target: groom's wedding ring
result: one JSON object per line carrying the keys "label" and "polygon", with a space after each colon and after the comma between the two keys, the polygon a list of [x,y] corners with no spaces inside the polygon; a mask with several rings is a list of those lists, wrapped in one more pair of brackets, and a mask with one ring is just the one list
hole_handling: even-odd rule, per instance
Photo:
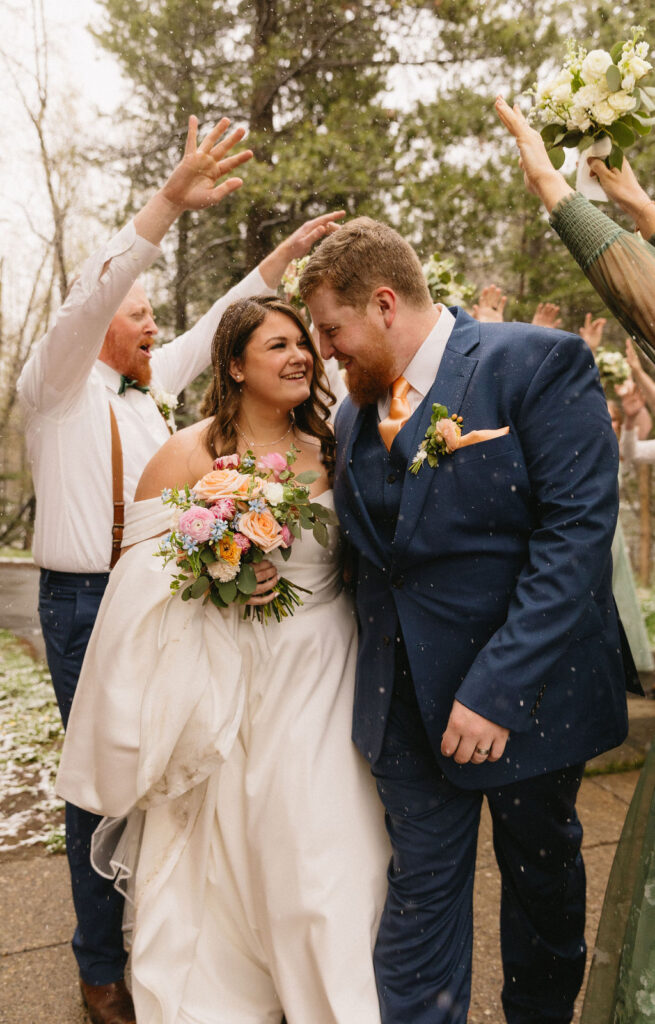
{"label": "groom's wedding ring", "polygon": [[481,756],[488,756],[491,750],[491,748],[484,749],[477,747],[476,746],[475,751],[476,753]]}

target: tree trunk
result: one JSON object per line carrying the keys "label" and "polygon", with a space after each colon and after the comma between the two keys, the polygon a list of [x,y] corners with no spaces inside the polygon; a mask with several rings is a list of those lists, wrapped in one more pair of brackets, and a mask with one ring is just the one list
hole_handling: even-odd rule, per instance
{"label": "tree trunk", "polygon": [[[253,46],[252,69],[253,88],[250,105],[249,118],[250,130],[255,140],[254,147],[255,157],[261,164],[272,165],[273,126],[273,103],[276,92],[275,72],[268,64],[268,47],[277,30],[277,0],[255,0],[255,23],[253,31]],[[272,205],[262,200],[253,203],[248,212],[246,238],[246,266],[249,271],[272,249],[273,223],[267,223],[274,220]],[[269,69],[262,73],[261,67]]]}

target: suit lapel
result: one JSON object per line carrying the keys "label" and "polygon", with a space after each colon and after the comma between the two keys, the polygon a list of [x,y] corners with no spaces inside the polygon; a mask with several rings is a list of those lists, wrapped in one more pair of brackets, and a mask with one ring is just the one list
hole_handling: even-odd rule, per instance
{"label": "suit lapel", "polygon": [[409,467],[430,423],[433,403],[438,403],[447,407],[449,415],[458,414],[478,360],[469,354],[479,344],[479,323],[458,308],[455,325],[446,347],[432,388],[413,417],[399,435],[395,443],[399,447],[407,468],[405,474],[397,527],[393,545],[396,556],[406,548],[411,539],[428,494],[438,481],[434,478],[440,469],[431,469],[426,462],[416,476],[409,472]]}
{"label": "suit lapel", "polygon": [[353,449],[362,427],[366,410],[358,409],[354,406],[348,412],[348,419],[338,437],[338,445],[341,449],[342,455],[340,461],[340,482],[345,490],[346,509],[351,514],[342,525],[348,533],[360,533],[360,540],[355,537],[350,538],[358,549],[364,551],[369,558],[372,549],[372,560],[381,567],[388,562],[388,551],[386,554],[361,496],[359,487],[353,471]]}

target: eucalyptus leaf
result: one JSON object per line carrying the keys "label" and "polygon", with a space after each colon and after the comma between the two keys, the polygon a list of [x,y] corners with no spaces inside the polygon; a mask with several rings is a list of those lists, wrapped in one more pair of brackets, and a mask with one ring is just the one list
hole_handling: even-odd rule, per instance
{"label": "eucalyptus leaf", "polygon": [[635,134],[626,124],[619,120],[607,128],[608,133],[616,144],[623,149],[627,148],[633,144],[635,140]]}
{"label": "eucalyptus leaf", "polygon": [[288,561],[290,557],[292,552],[290,547],[286,548],[279,548],[279,552],[284,561]]}
{"label": "eucalyptus leaf", "polygon": [[328,534],[327,527],[322,522],[316,522],[313,527],[313,531],[314,537],[319,544],[324,547],[327,547],[328,541]]}
{"label": "eucalyptus leaf", "polygon": [[190,588],[190,596],[194,598],[199,598],[208,590],[211,584],[211,578],[204,575],[194,581]]}
{"label": "eucalyptus leaf", "polygon": [[584,136],[582,132],[578,131],[570,131],[565,134],[560,141],[561,146],[568,148],[577,148]]}
{"label": "eucalyptus leaf", "polygon": [[210,599],[215,606],[219,608],[223,608],[227,607],[224,601],[222,601],[219,594],[216,586],[212,586],[209,592]]}
{"label": "eucalyptus leaf", "polygon": [[291,533],[296,539],[300,539],[302,532],[299,524],[295,521],[291,519],[287,521],[287,525]]}
{"label": "eucalyptus leaf", "polygon": [[236,581],[237,588],[241,593],[249,596],[253,593],[257,585],[257,578],[251,564],[247,563],[243,563]]}
{"label": "eucalyptus leaf", "polygon": [[614,44],[610,51],[610,55],[614,64],[615,64],[621,59],[622,53],[622,49],[625,44],[625,40],[620,40]]}
{"label": "eucalyptus leaf", "polygon": [[217,557],[214,551],[210,548],[204,548],[200,553],[200,559],[202,563],[206,565],[211,564],[217,561]]}
{"label": "eucalyptus leaf", "polygon": [[614,62],[607,69],[605,73],[608,88],[612,92],[616,92],[620,90],[622,81],[621,72]]}
{"label": "eucalyptus leaf", "polygon": [[549,149],[548,155],[552,165],[555,169],[559,170],[563,165],[565,158],[564,150],[559,147]]}
{"label": "eucalyptus leaf", "polygon": [[542,139],[547,146],[554,144],[556,139],[564,134],[562,124],[547,124],[540,132]]}
{"label": "eucalyptus leaf", "polygon": [[225,602],[226,606],[233,602],[237,596],[237,587],[236,582],[234,580],[226,582],[219,582],[217,588],[221,598]]}
{"label": "eucalyptus leaf", "polygon": [[623,152],[619,145],[613,145],[608,158],[608,166],[611,168],[621,169],[623,162]]}
{"label": "eucalyptus leaf", "polygon": [[295,477],[296,482],[303,484],[310,484],[315,481],[319,477],[319,473],[315,471],[311,471],[307,470],[299,474]]}

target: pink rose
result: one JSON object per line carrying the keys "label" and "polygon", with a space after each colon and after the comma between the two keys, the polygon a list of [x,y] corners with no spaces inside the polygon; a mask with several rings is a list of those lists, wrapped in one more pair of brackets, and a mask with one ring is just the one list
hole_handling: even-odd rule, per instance
{"label": "pink rose", "polygon": [[288,526],[284,524],[281,529],[281,535],[283,539],[283,547],[288,548],[293,544],[294,536],[291,532]]}
{"label": "pink rose", "polygon": [[206,541],[210,538],[215,518],[211,510],[200,506],[192,505],[189,509],[183,512],[180,517],[177,529],[181,533],[190,536],[195,542],[202,542]]}
{"label": "pink rose", "polygon": [[440,419],[435,426],[435,432],[442,437],[447,447],[449,452],[454,452],[458,447],[462,428],[451,419]]}
{"label": "pink rose", "polygon": [[266,509],[262,512],[251,510],[242,515],[239,522],[239,530],[259,548],[266,554],[283,545],[281,527],[267,508]]}
{"label": "pink rose", "polygon": [[244,535],[238,532],[234,533],[234,543],[240,548],[242,552],[246,552],[251,546],[251,541]]}
{"label": "pink rose", "polygon": [[235,453],[234,454],[218,457],[213,464],[213,469],[218,470],[234,468],[238,468],[240,464],[240,456]]}
{"label": "pink rose", "polygon": [[211,511],[216,518],[219,519],[229,520],[233,517],[236,511],[236,502],[231,498],[219,498],[211,507]]}
{"label": "pink rose", "polygon": [[284,456],[276,452],[272,452],[262,456],[257,460],[257,468],[261,470],[272,470],[276,481],[279,479],[279,474],[288,468],[288,464]]}

